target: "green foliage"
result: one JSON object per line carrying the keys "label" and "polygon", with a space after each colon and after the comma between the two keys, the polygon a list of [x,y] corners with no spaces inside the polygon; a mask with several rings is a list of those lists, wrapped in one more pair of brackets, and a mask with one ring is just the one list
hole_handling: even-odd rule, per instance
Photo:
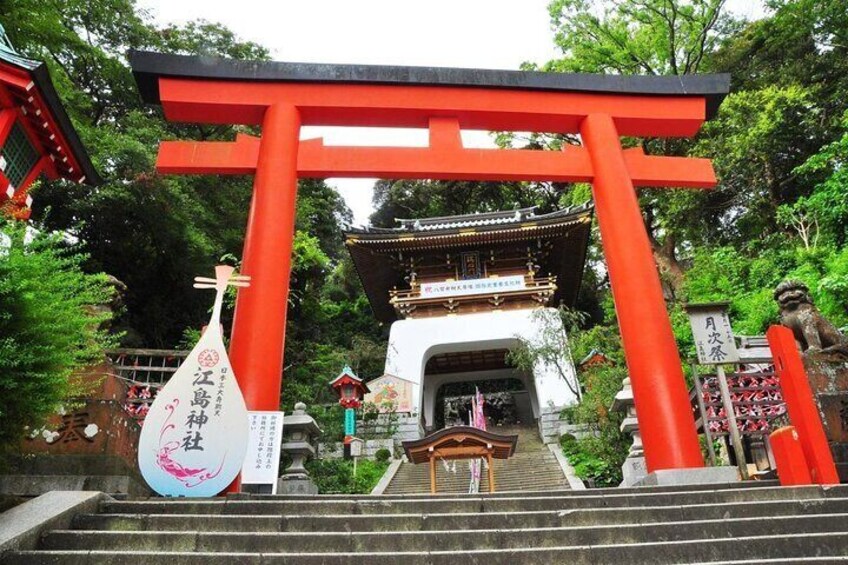
{"label": "green foliage", "polygon": [[[818,308],[837,325],[848,323],[848,314],[845,307],[848,301],[848,248],[838,249],[827,247],[807,248],[761,242],[755,249],[743,250],[727,247],[698,250],[686,278],[684,289],[686,298],[692,302],[731,301],[730,314],[735,332],[742,335],[756,335],[764,333],[768,326],[777,321],[778,307],[772,296],[773,290],[780,281],[790,278],[804,281],[810,288]],[[673,318],[678,341],[690,343],[691,337],[686,316],[678,308]]]}
{"label": "green foliage", "polygon": [[546,64],[546,69],[562,72],[585,72],[625,74],[685,74],[695,72],[726,35],[737,28],[738,24],[722,10],[723,0],[696,0],[689,2],[673,0],[627,0],[600,3],[587,0],[553,0],[549,5],[552,26],[555,31],[554,42],[566,57]]}
{"label": "green foliage", "polygon": [[569,355],[564,356],[563,352],[569,352],[568,339],[569,332],[575,330],[587,317],[584,313],[566,308],[562,308],[557,311],[546,309],[538,309],[533,314],[534,323],[540,327],[539,334],[532,339],[520,338],[517,346],[510,350],[507,357],[509,362],[513,363],[518,369],[527,373],[532,373],[536,367],[540,365],[554,368],[574,395],[579,397],[579,386],[572,372],[573,363]]}
{"label": "green foliage", "polygon": [[99,313],[97,306],[107,303],[112,296],[106,276],[84,274],[79,266],[86,258],[56,236],[30,235],[33,239],[26,244],[23,226],[4,224],[0,227],[0,449],[8,448],[18,441],[26,428],[36,428],[64,402],[82,392],[84,384],[73,378],[75,373],[84,367],[102,360],[104,347],[112,343],[98,326],[111,318],[108,312]]}
{"label": "green foliage", "polygon": [[384,463],[389,460],[391,456],[391,452],[388,449],[382,448],[375,453],[375,459],[377,462]]}
{"label": "green foliage", "polygon": [[353,473],[353,462],[340,459],[324,459],[320,460],[311,460],[305,464],[310,476],[316,484],[320,494],[369,494],[382,477],[388,467],[388,461],[372,461],[365,459],[360,459],[357,463],[355,477]]}
{"label": "green foliage", "polygon": [[561,442],[562,450],[578,477],[588,482],[594,487],[609,487],[618,486],[622,480],[621,468],[627,453],[627,447],[613,438],[602,437],[586,437],[578,440],[573,438]]}

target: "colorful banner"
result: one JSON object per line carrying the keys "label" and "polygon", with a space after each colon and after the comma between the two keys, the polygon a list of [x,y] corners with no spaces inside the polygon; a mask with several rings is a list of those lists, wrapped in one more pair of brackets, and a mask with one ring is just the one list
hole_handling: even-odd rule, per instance
{"label": "colorful banner", "polygon": [[219,322],[224,293],[229,283],[245,287],[244,277],[231,277],[233,268],[218,266],[215,279],[198,278],[197,288],[215,288],[217,292],[211,319],[200,340],[167,384],[161,389],[146,416],[139,441],[138,460],[142,476],[153,490],[164,496],[209,497],[221,493],[240,472],[245,456],[248,437],[248,417],[244,402],[223,343]]}

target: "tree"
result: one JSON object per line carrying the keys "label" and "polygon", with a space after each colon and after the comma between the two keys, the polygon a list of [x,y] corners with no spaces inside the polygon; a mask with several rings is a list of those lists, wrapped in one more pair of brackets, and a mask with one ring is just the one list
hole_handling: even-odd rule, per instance
{"label": "tree", "polygon": [[46,61],[58,91],[104,182],[97,188],[63,182],[46,182],[35,192],[34,224],[49,230],[63,230],[86,244],[89,256],[84,267],[91,272],[108,272],[127,284],[126,314],[116,325],[125,331],[124,345],[169,348],[178,343],[186,327],[199,327],[206,318],[206,304],[190,285],[194,275],[209,272],[222,255],[240,255],[251,190],[249,178],[161,177],[154,173],[155,152],[160,139],[230,139],[234,132],[232,127],[175,125],[164,121],[159,111],[142,104],[124,54],[130,48],[260,59],[268,57],[267,50],[251,42],[242,42],[223,26],[203,21],[158,29],[132,0],[75,0],[59,3],[24,0],[1,3],[4,23],[14,44],[26,56]]}
{"label": "tree", "polygon": [[82,384],[73,380],[74,374],[87,365],[102,361],[104,347],[112,343],[100,326],[111,317],[96,307],[109,301],[111,292],[105,275],[86,275],[80,268],[86,257],[67,245],[60,237],[37,234],[26,244],[24,228],[18,225],[4,224],[0,226],[0,448],[13,447],[27,428],[36,428],[63,403],[80,392]]}
{"label": "tree", "polygon": [[581,390],[574,371],[574,364],[569,343],[569,333],[587,320],[587,316],[581,312],[565,308],[557,310],[549,309],[538,309],[533,312],[534,322],[540,330],[534,338],[521,338],[517,346],[509,352],[508,358],[518,369],[531,374],[541,366],[554,368],[557,374],[565,383],[573,395],[579,399],[581,395]]}
{"label": "tree", "polygon": [[583,72],[624,74],[677,75],[695,73],[724,38],[738,29],[739,24],[723,10],[725,0],[695,0],[688,2],[677,0],[628,0],[598,3],[590,0],[553,0],[548,7],[555,32],[554,41],[565,57],[545,64],[545,70],[564,72]]}

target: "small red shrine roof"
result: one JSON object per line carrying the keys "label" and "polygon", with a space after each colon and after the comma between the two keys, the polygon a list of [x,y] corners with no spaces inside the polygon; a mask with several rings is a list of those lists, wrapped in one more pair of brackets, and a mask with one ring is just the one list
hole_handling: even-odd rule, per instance
{"label": "small red shrine roof", "polygon": [[401,442],[408,460],[415,464],[429,461],[430,451],[437,452],[444,450],[443,457],[448,452],[463,447],[491,447],[493,459],[507,459],[514,454],[517,443],[517,435],[501,435],[469,426],[454,426],[437,431],[421,439]]}
{"label": "small red shrine roof", "polygon": [[334,380],[329,383],[331,387],[335,388],[342,385],[346,381],[351,381],[362,388],[365,393],[370,392],[370,390],[366,384],[355,373],[349,366],[345,366],[342,371]]}

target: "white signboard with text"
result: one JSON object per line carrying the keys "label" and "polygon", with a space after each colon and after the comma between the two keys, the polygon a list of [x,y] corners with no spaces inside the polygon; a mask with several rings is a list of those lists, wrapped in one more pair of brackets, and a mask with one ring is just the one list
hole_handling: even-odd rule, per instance
{"label": "white signboard with text", "polygon": [[699,363],[709,365],[738,362],[740,358],[735,343],[728,314],[722,306],[711,307],[705,306],[694,306],[687,309],[696,347]]}
{"label": "white signboard with text", "polygon": [[276,494],[277,482],[279,471],[284,413],[276,411],[249,411],[249,435],[246,454],[242,471],[241,478],[242,484],[272,484],[272,494]]}
{"label": "white signboard with text", "polygon": [[524,276],[520,275],[512,275],[514,276],[497,277],[452,281],[421,283],[420,288],[420,297],[425,298],[432,298],[494,293],[521,290],[526,288]]}
{"label": "white signboard with text", "polygon": [[144,421],[139,441],[138,461],[141,474],[152,489],[163,496],[210,497],[220,493],[232,482],[242,468],[248,437],[248,419],[244,400],[225,349],[220,328],[220,316],[224,292],[229,284],[246,285],[245,277],[232,277],[233,269],[229,267],[216,267],[216,279],[198,278],[197,288],[215,288],[217,292],[211,319],[204,333],[183,363],[157,395]]}

